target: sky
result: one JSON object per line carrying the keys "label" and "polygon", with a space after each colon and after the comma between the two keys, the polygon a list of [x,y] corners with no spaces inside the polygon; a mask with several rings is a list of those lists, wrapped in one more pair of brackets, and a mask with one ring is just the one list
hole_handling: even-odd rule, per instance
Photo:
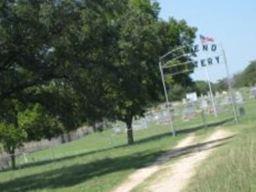
{"label": "sky", "polygon": [[[189,25],[198,28],[197,37],[200,34],[214,38],[217,43],[221,43],[226,53],[229,68],[231,75],[242,71],[251,61],[256,59],[256,26],[255,22],[256,18],[256,1],[254,0],[195,0],[158,0],[161,7],[160,17],[166,21],[170,16],[178,20],[185,19]],[[224,64],[219,65],[212,65],[209,69],[210,80],[215,82],[227,76],[225,69]],[[204,69],[197,69],[192,77],[197,80],[207,80],[207,76]],[[200,43],[199,38],[197,38],[195,43]]]}

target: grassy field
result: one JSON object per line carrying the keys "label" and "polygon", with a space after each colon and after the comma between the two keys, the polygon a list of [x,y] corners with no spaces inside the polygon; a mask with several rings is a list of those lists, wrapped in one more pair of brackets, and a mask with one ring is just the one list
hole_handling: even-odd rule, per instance
{"label": "grassy field", "polygon": [[211,192],[215,191],[238,192],[242,191],[245,192],[251,192],[256,191],[256,123],[256,100],[252,100],[252,101],[246,104],[247,116],[241,118],[239,125],[235,126],[227,126],[226,129],[235,132],[236,134],[235,138],[229,143],[225,146],[216,151],[212,155],[203,165],[199,167],[196,176],[192,180],[190,184],[185,191],[192,192]]}
{"label": "grassy field", "polygon": [[[102,133],[96,133],[73,142],[57,146],[49,149],[34,153],[28,156],[29,163],[14,171],[6,171],[0,172],[0,191],[9,191],[13,192],[28,191],[79,191],[98,192],[109,191],[120,183],[131,173],[137,169],[146,166],[150,163],[155,161],[156,157],[172,148],[177,142],[188,134],[194,132],[198,135],[204,135],[217,125],[225,123],[232,115],[226,113],[217,118],[211,117],[207,117],[208,129],[205,129],[202,123],[202,119],[198,117],[188,122],[177,122],[174,126],[179,127],[178,132],[178,136],[174,138],[171,135],[169,126],[152,125],[147,129],[142,130],[135,132],[136,145],[130,146],[126,146],[126,135],[123,133],[118,135],[109,130]],[[247,116],[242,120],[248,122],[253,119]],[[22,157],[18,159],[18,163],[22,163],[23,159]],[[233,123],[229,121],[227,125]],[[249,105],[247,106],[253,108]]]}
{"label": "grassy field", "polygon": [[180,134],[174,138],[170,134],[170,128],[166,126],[152,126],[151,128],[136,132],[136,144],[130,147],[125,145],[126,140],[125,135],[115,135],[110,131],[93,134],[82,139],[71,143],[58,146],[54,148],[35,153],[28,157],[29,161],[34,161],[15,171],[5,171],[0,173],[0,187],[1,191],[71,191],[108,191],[125,179],[130,173],[139,168],[147,165],[152,162],[162,153],[170,149],[175,145],[177,141],[184,137],[189,131]]}

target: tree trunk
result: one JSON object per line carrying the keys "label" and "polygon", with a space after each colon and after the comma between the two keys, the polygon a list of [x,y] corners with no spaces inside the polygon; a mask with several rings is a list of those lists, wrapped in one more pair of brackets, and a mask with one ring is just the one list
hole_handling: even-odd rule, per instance
{"label": "tree trunk", "polygon": [[132,125],[132,116],[131,118],[127,118],[126,122],[127,128],[127,137],[128,145],[132,145],[134,142],[133,130]]}
{"label": "tree trunk", "polygon": [[68,142],[71,142],[72,140],[71,133],[69,132],[68,131],[67,136]]}
{"label": "tree trunk", "polygon": [[65,139],[65,135],[64,132],[61,136],[61,142],[62,144],[66,143]]}
{"label": "tree trunk", "polygon": [[16,163],[15,154],[15,150],[13,147],[10,152],[11,159],[11,163],[12,169],[16,169]]}
{"label": "tree trunk", "polygon": [[97,130],[96,125],[96,122],[94,122],[92,126],[94,134]]}

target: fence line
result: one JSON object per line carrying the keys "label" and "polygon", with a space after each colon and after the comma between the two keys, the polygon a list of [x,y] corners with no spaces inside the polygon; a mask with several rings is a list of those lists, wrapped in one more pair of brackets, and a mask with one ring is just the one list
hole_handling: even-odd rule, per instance
{"label": "fence line", "polygon": [[[15,157],[18,157],[23,156],[24,161],[26,164],[26,155],[34,152],[42,150],[61,144],[79,139],[84,136],[89,134],[93,132],[93,129],[90,127],[82,127],[78,129],[62,135],[58,137],[53,138],[50,140],[44,139],[39,141],[35,141],[27,143],[24,144],[23,147],[17,149],[15,155]],[[10,155],[5,152],[4,152],[0,154],[0,170],[2,170],[10,167],[11,155]]]}

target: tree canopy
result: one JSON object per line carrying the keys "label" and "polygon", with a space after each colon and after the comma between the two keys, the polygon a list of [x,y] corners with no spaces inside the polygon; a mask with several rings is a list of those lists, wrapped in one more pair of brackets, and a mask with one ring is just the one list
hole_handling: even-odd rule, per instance
{"label": "tree canopy", "polygon": [[[9,129],[15,141],[8,145],[14,149],[8,152],[13,154],[16,147],[20,146],[24,141],[38,140],[42,138],[50,138],[73,129],[84,123],[93,124],[106,118],[113,121],[118,120],[124,121],[127,125],[128,144],[133,144],[132,122],[134,117],[143,116],[147,107],[153,103],[161,101],[162,95],[162,90],[158,64],[160,56],[176,47],[193,43],[195,36],[196,29],[187,25],[185,21],[178,21],[172,18],[165,22],[158,18],[159,8],[158,3],[147,0],[128,0],[122,1],[116,0],[108,1],[82,0],[78,1],[66,0],[41,1],[21,0],[14,1],[6,0],[0,2],[0,121],[2,122],[0,132],[1,143],[10,143],[7,138],[5,129]],[[188,74],[183,74],[168,78],[170,83],[185,86],[193,83]],[[186,61],[190,58],[184,57],[174,61],[174,63]],[[171,55],[169,61],[177,56]]]}
{"label": "tree canopy", "polygon": [[245,87],[254,86],[256,83],[256,61],[252,61],[245,69],[244,71],[236,75],[235,75],[234,79],[236,88],[237,87]]}

